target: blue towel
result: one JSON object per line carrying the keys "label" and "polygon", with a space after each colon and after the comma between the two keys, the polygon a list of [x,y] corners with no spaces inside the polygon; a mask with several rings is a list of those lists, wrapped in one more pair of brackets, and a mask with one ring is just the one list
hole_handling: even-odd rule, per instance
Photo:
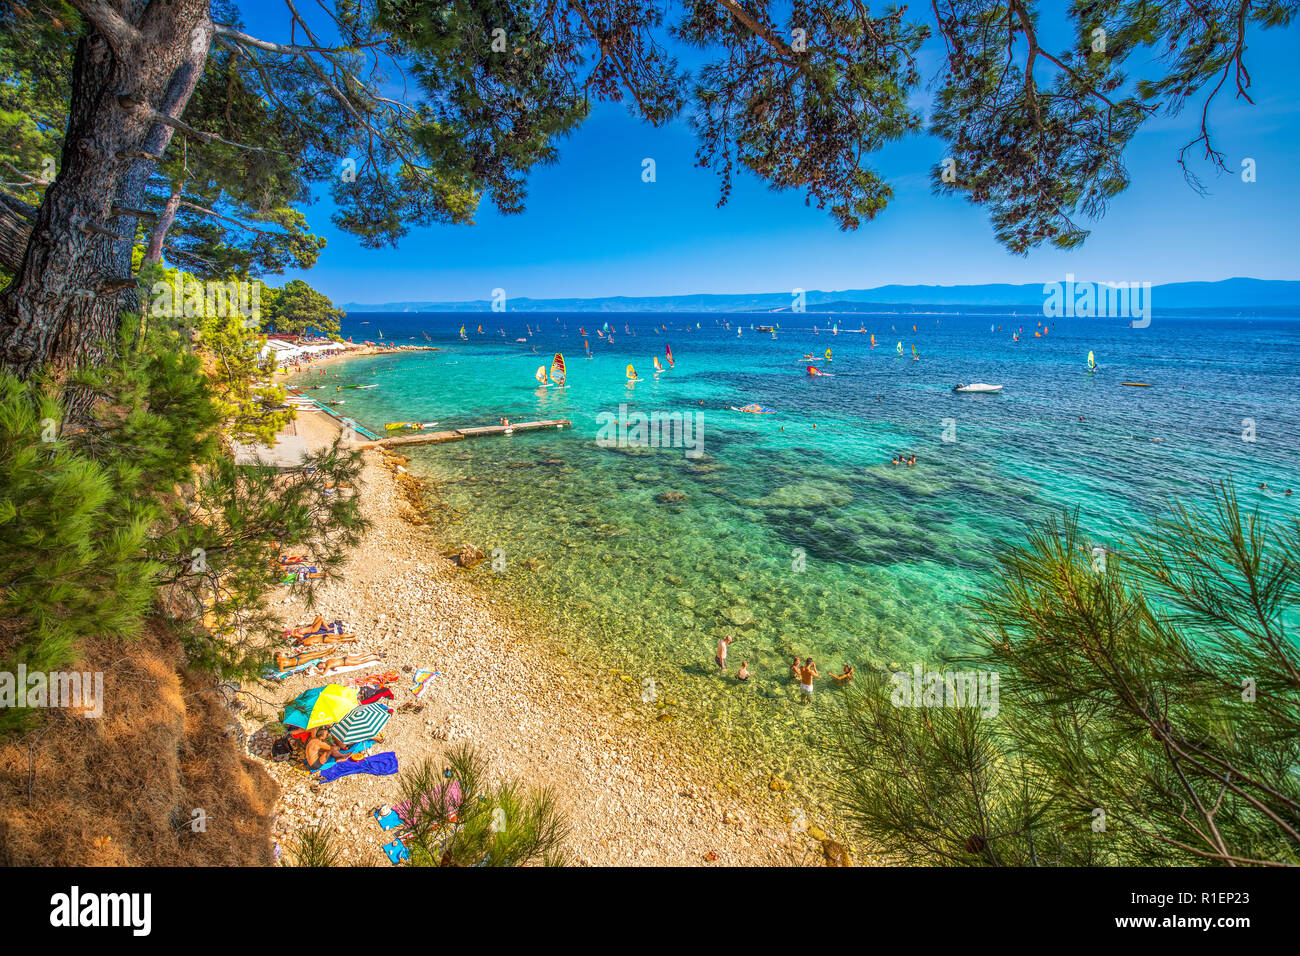
{"label": "blue towel", "polygon": [[[342,752],[345,756],[364,752],[374,745],[376,741],[373,738],[353,745],[352,747],[343,749]],[[332,758],[318,767],[315,772],[319,772],[334,766],[338,763],[338,760]]]}
{"label": "blue towel", "polygon": [[391,843],[384,845],[382,848],[389,858],[392,863],[396,865],[409,859],[411,855],[409,849],[404,845],[400,839],[394,839]]}
{"label": "blue towel", "polygon": [[386,752],[369,756],[360,761],[349,761],[342,763],[337,763],[321,771],[321,779],[328,782],[344,776],[360,773],[376,775],[390,775],[398,773],[398,763],[395,752]]}
{"label": "blue towel", "polygon": [[374,815],[382,829],[386,831],[391,830],[401,825],[403,821],[398,813],[394,810],[390,809],[388,814],[381,817],[377,808]]}

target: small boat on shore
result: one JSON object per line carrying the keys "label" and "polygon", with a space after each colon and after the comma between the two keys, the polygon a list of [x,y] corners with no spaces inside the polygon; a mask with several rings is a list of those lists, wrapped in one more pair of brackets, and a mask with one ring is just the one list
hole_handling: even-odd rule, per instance
{"label": "small boat on shore", "polygon": [[1003,386],[984,383],[959,384],[953,388],[953,392],[964,393],[996,393],[1001,391]]}

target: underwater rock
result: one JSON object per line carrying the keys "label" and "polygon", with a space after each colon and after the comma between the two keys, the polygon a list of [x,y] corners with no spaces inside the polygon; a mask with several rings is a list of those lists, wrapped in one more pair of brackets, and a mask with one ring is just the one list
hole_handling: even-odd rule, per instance
{"label": "underwater rock", "polygon": [[822,843],[823,854],[828,867],[852,867],[851,858],[846,848],[841,844],[833,840],[825,839]]}
{"label": "underwater rock", "polygon": [[807,480],[780,487],[764,497],[746,503],[765,508],[841,508],[852,502],[854,494],[848,487],[824,480]]}
{"label": "underwater rock", "polygon": [[688,496],[682,492],[674,490],[669,490],[662,492],[656,496],[656,502],[663,504],[673,504],[685,502]]}
{"label": "underwater rock", "polygon": [[733,625],[740,628],[745,628],[754,623],[754,615],[750,610],[742,606],[734,605],[727,609],[726,615]]}
{"label": "underwater rock", "polygon": [[454,552],[454,558],[460,567],[467,569],[472,568],[486,557],[484,553],[471,543],[463,542],[458,552]]}

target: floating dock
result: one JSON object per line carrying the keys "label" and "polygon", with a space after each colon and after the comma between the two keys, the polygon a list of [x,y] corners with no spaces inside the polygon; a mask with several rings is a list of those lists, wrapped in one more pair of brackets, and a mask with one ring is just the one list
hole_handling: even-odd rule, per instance
{"label": "floating dock", "polygon": [[393,448],[407,446],[450,442],[464,439],[521,432],[548,429],[560,429],[571,426],[571,421],[567,419],[548,420],[513,423],[509,426],[496,425],[471,427],[459,429],[401,435],[364,442],[363,447]]}

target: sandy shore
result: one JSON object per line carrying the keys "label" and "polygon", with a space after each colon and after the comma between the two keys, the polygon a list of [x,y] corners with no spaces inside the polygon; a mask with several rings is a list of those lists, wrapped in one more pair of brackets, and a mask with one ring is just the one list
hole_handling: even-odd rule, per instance
{"label": "sandy shore", "polygon": [[[382,663],[335,678],[342,683],[370,673],[426,667],[441,671],[421,700],[421,713],[397,712],[378,751],[395,750],[402,768],[442,753],[448,744],[470,741],[487,757],[494,774],[556,789],[574,830],[568,846],[579,863],[594,865],[706,865],[716,853],[716,865],[820,864],[824,858],[819,821],[804,812],[782,781],[755,777],[737,779],[709,748],[685,742],[617,675],[594,673],[524,625],[474,584],[474,571],[461,571],[439,551],[429,529],[416,525],[390,461],[381,451],[368,451],[359,495],[372,528],[341,576],[319,588],[316,608],[310,611],[285,598],[284,621],[299,625],[319,613],[329,620],[340,618],[363,639],[346,650],[385,654]],[[379,846],[388,840],[369,814],[374,807],[398,800],[398,778],[355,775],[321,784],[287,764],[264,762],[282,788],[274,839],[284,848],[300,826],[318,823],[338,833],[353,865],[389,865]],[[332,440],[337,426],[327,416],[301,412],[295,428],[311,445]],[[296,677],[255,690],[262,697],[279,705],[324,679]],[[268,755],[271,736],[259,727],[279,714],[262,705],[259,722],[248,716],[253,755]],[[393,707],[414,700],[405,671],[394,690]]]}

